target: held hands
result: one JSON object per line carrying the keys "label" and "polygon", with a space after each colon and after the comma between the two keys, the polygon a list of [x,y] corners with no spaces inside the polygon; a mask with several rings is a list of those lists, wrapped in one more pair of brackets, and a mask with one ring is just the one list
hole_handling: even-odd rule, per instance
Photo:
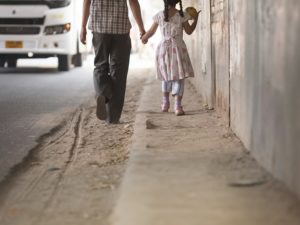
{"label": "held hands", "polygon": [[147,44],[148,43],[148,39],[150,39],[145,35],[147,34],[144,34],[141,39],[141,40],[143,44]]}
{"label": "held hands", "polygon": [[148,41],[150,37],[152,37],[155,33],[157,29],[158,25],[157,23],[153,23],[151,27],[148,31],[143,34],[145,35],[142,35],[141,40],[143,44],[147,44]]}
{"label": "held hands", "polygon": [[140,29],[140,39],[142,39],[142,38],[145,34],[146,32],[144,28],[142,29]]}
{"label": "held hands", "polygon": [[148,42],[148,38],[146,38],[146,32],[147,31],[143,30],[141,31],[140,32],[140,39],[144,45],[145,44]]}

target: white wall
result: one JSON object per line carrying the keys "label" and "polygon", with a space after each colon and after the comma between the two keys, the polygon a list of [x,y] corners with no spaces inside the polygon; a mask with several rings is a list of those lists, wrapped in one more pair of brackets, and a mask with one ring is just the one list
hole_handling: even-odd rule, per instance
{"label": "white wall", "polygon": [[[296,0],[213,0],[190,0],[185,4],[201,7],[203,11],[201,15],[197,31],[193,38],[186,38],[191,54],[197,77],[194,82],[197,89],[202,94],[205,103],[216,107],[218,111],[223,111],[224,120],[230,120],[230,126],[260,163],[276,177],[284,182],[300,196],[300,87],[300,33],[300,1]],[[219,104],[219,93],[225,97],[225,103]],[[230,113],[225,112],[228,104]],[[227,76],[230,88],[227,87]],[[205,73],[203,65],[207,66]],[[211,24],[209,18],[213,19]]]}

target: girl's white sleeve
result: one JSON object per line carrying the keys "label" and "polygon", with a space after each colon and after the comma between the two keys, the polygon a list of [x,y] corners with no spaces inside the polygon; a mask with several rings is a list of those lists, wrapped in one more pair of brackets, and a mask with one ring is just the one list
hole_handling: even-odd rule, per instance
{"label": "girl's white sleeve", "polygon": [[158,13],[157,14],[153,16],[153,21],[158,24],[159,24],[160,20],[160,17],[161,13],[160,12]]}

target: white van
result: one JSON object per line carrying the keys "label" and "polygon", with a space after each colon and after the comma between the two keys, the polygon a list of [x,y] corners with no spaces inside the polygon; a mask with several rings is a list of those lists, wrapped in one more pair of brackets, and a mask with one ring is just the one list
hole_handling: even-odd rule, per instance
{"label": "white van", "polygon": [[78,0],[0,0],[0,67],[16,67],[18,58],[41,58],[58,56],[58,69],[62,71],[68,71],[71,63],[78,67],[82,65],[82,59],[83,55],[89,52],[92,44],[85,46],[80,43],[80,37],[82,1]]}

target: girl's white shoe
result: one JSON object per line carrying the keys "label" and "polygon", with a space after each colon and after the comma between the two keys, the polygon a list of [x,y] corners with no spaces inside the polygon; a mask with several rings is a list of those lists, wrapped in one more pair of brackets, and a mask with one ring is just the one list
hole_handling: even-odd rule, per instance
{"label": "girl's white shoe", "polygon": [[177,116],[181,116],[186,114],[185,113],[182,106],[178,106],[180,107],[176,107],[175,111],[175,115]]}
{"label": "girl's white shoe", "polygon": [[170,105],[170,103],[168,102],[163,102],[161,105],[161,111],[164,112],[168,112]]}

